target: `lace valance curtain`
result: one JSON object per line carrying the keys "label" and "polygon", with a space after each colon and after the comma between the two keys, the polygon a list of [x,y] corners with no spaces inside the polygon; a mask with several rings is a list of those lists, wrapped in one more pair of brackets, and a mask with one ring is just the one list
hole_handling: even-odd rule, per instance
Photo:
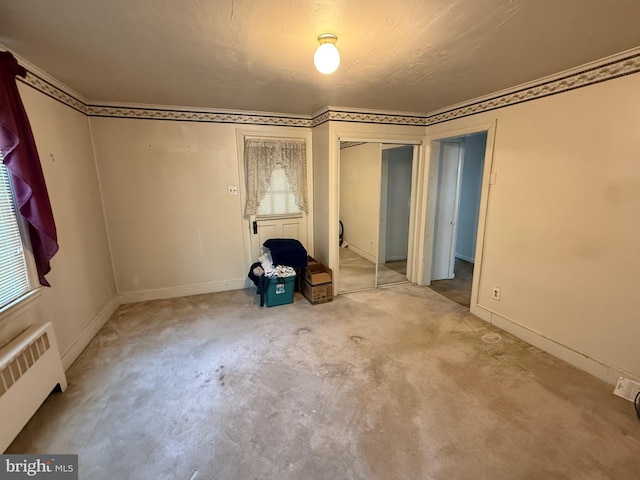
{"label": "lace valance curtain", "polygon": [[247,182],[247,198],[245,208],[245,215],[256,215],[259,205],[269,188],[272,174],[277,165],[284,168],[290,187],[297,204],[301,211],[308,213],[307,188],[306,142],[302,140],[262,139],[246,139],[244,151]]}

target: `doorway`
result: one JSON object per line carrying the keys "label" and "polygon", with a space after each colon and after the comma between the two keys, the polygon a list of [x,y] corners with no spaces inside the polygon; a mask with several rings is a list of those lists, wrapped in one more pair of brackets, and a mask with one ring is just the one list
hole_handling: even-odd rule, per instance
{"label": "doorway", "polygon": [[430,288],[465,307],[470,308],[471,304],[481,199],[486,148],[487,144],[487,131],[439,141],[439,157],[437,163],[437,175],[435,203],[435,210]]}

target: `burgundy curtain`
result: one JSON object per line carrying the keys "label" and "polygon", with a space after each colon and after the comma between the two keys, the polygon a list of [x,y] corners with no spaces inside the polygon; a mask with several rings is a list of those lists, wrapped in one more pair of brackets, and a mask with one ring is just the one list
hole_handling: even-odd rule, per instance
{"label": "burgundy curtain", "polygon": [[50,261],[58,250],[57,233],[45,181],[31,128],[24,107],[20,98],[15,78],[18,75],[25,77],[26,71],[9,52],[0,52],[0,149],[9,173],[20,212],[28,224],[28,231],[40,283],[45,286],[50,286],[44,276],[50,271]]}

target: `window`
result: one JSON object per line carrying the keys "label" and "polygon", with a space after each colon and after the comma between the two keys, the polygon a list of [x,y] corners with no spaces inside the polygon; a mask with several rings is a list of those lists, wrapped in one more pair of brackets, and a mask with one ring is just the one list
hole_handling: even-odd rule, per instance
{"label": "window", "polygon": [[297,203],[294,195],[291,190],[285,170],[284,166],[278,165],[272,171],[269,188],[260,202],[258,207],[257,214],[259,216],[290,214],[300,213],[300,209]]}
{"label": "window", "polygon": [[308,213],[306,164],[306,141],[274,138],[244,138],[244,153],[247,194],[245,208],[245,215],[250,216],[254,215],[259,216]]}
{"label": "window", "polygon": [[0,152],[0,310],[4,307],[26,293],[30,290],[29,278],[27,264],[17,215],[8,171],[3,161],[2,155]]}

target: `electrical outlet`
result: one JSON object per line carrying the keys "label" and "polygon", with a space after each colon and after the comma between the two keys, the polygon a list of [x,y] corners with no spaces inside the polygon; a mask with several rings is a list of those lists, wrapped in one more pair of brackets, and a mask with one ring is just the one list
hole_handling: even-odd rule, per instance
{"label": "electrical outlet", "polygon": [[236,195],[238,194],[238,190],[236,185],[231,185],[229,186],[228,187],[228,195]]}
{"label": "electrical outlet", "polygon": [[498,287],[493,287],[492,294],[492,298],[497,301],[500,301],[500,288]]}
{"label": "electrical outlet", "polygon": [[634,403],[636,396],[640,390],[640,383],[627,379],[623,377],[620,377],[613,392],[616,395],[626,399]]}

